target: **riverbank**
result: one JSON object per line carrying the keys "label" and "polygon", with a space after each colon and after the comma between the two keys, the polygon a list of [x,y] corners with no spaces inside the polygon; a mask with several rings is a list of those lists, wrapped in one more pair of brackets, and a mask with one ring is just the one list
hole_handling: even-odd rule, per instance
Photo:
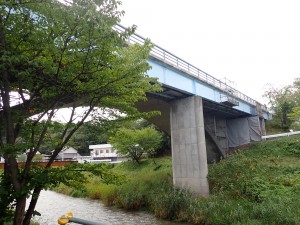
{"label": "riverbank", "polygon": [[60,186],[55,190],[72,196],[93,198],[102,200],[105,205],[115,206],[129,210],[146,209],[158,217],[169,220],[185,221],[195,224],[244,224],[300,224],[300,144],[296,137],[289,137],[271,141],[252,144],[248,149],[231,156],[217,164],[209,165],[210,196],[206,198],[197,197],[186,191],[172,189],[172,175],[171,157],[166,157],[153,160],[143,160],[140,166],[131,162],[114,165],[111,170],[126,177],[127,182],[120,185],[109,185],[102,183],[100,178],[94,176],[90,178],[90,182],[86,186],[85,191],[72,189]]}

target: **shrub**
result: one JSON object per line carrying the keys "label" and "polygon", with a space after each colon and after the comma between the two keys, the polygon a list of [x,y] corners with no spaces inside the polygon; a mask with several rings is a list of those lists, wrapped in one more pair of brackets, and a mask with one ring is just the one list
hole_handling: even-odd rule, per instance
{"label": "shrub", "polygon": [[87,197],[91,198],[92,199],[101,199],[101,197],[100,184],[91,183],[87,183],[89,184],[86,184]]}
{"label": "shrub", "polygon": [[111,206],[114,205],[117,197],[117,190],[118,186],[111,184],[100,184],[99,189],[100,194],[102,202],[107,206]]}
{"label": "shrub", "polygon": [[117,194],[116,203],[118,206],[127,210],[134,210],[139,209],[146,205],[147,203],[146,198],[146,194],[141,191],[140,185],[142,185],[143,184],[133,183],[128,183],[124,184],[118,189]]}
{"label": "shrub", "polygon": [[155,215],[161,218],[171,220],[182,220],[186,219],[186,210],[190,204],[192,198],[192,194],[189,192],[185,190],[172,187],[172,185],[164,183],[161,189],[151,193],[151,202],[150,207],[152,211],[153,211]]}

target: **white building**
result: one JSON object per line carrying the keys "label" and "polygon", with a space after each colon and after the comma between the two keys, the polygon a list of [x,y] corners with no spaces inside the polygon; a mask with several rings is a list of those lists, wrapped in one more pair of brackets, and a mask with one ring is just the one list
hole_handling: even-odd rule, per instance
{"label": "white building", "polygon": [[96,145],[91,145],[90,144],[89,149],[91,149],[90,155],[91,157],[91,162],[95,161],[104,162],[118,162],[123,161],[121,157],[117,154],[117,150],[113,148],[114,147],[110,144],[100,144]]}
{"label": "white building", "polygon": [[67,146],[63,148],[61,152],[60,152],[56,158],[56,160],[65,161],[77,161],[77,160],[80,156],[80,155],[77,150],[72,147],[68,146]]}

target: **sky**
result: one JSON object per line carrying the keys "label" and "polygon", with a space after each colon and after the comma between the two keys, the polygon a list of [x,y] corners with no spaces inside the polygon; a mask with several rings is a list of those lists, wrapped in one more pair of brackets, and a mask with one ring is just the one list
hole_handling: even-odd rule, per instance
{"label": "sky", "polygon": [[126,12],[120,21],[123,26],[137,25],[137,34],[149,39],[154,43],[188,62],[218,79],[224,80],[225,76],[228,83],[238,90],[266,105],[268,100],[261,97],[271,86],[278,88],[291,84],[295,78],[300,77],[300,0],[294,0],[186,0],[182,1],[174,0],[122,0],[121,8]]}

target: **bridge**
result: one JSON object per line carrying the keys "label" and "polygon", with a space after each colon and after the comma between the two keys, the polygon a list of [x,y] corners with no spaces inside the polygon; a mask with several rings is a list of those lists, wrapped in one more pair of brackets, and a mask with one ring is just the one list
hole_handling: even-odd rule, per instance
{"label": "bridge", "polygon": [[[231,149],[255,141],[260,141],[263,134],[265,134],[265,121],[271,119],[271,115],[265,106],[237,90],[226,83],[214,77],[155,44],[150,53],[148,62],[153,68],[147,72],[150,77],[156,77],[163,87],[162,93],[148,93],[148,101],[137,103],[138,109],[142,111],[159,110],[161,115],[149,119],[155,124],[171,136],[171,140],[173,167],[173,182],[175,186],[189,189],[194,192],[203,195],[208,195],[209,191],[208,180],[207,182],[208,163],[220,160],[228,155]],[[146,39],[136,34],[134,34],[127,40],[129,44],[143,44]],[[126,29],[120,25],[114,28],[119,31]]]}

